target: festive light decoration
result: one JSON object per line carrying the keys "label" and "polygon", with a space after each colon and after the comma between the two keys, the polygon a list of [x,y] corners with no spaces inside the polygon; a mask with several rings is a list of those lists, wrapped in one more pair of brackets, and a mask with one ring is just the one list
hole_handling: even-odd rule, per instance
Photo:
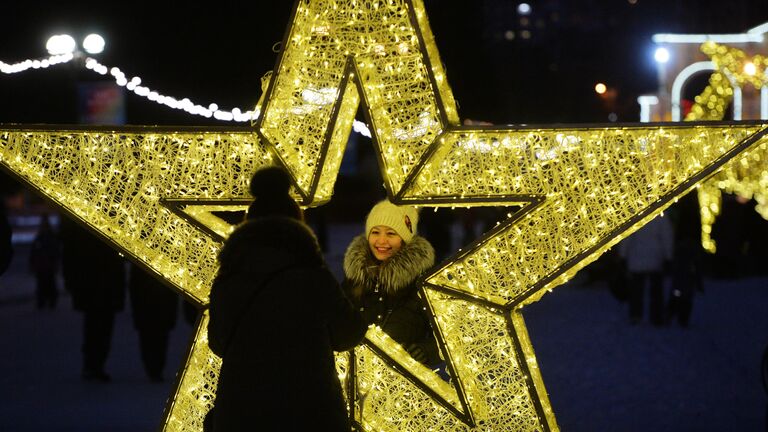
{"label": "festive light decoration", "polygon": [[11,64],[0,61],[0,72],[7,74],[14,74],[26,71],[30,69],[36,69],[47,68],[55,65],[68,63],[70,61],[74,58],[73,54],[69,53],[68,54],[54,55],[41,60],[33,60],[29,59],[18,63]]}
{"label": "festive light decoration", "polygon": [[[520,310],[566,280],[735,157],[763,158],[768,147],[768,122],[661,124],[559,128],[461,127],[421,0],[303,0],[297,1],[283,50],[263,103],[263,114],[253,129],[177,128],[71,128],[0,126],[0,163],[127,254],[204,307],[225,229],[209,212],[241,208],[248,199],[247,179],[258,166],[280,163],[292,172],[298,197],[307,206],[331,200],[333,186],[358,103],[364,102],[388,193],[397,202],[426,206],[525,205],[520,210],[424,279],[423,291],[452,380],[447,382],[418,363],[381,331],[372,328],[361,346],[336,358],[353,419],[363,431],[483,430],[550,431],[558,429]],[[205,327],[208,314],[204,314],[163,425],[166,431],[198,431],[214,397],[220,361],[208,351]]]}
{"label": "festive light decoration", "polygon": [[[129,81],[124,73],[117,67],[109,67],[100,63],[95,58],[85,57],[84,63],[85,68],[101,75],[111,74],[116,84],[150,101],[192,114],[224,121],[249,122],[255,121],[260,114],[260,103],[252,110],[242,110],[236,107],[230,111],[223,110],[215,103],[211,103],[206,107],[195,103],[186,97],[180,99],[164,95],[146,86],[141,86],[142,80],[139,76],[133,76]],[[42,69],[61,64],[66,64],[76,58],[72,53],[56,55],[40,60],[27,60],[13,64],[10,64],[0,61],[0,72],[7,74],[13,74],[23,72],[32,69]],[[353,130],[367,137],[371,136],[367,126],[363,123],[355,120]]]}
{"label": "festive light decoration", "polygon": [[[689,121],[706,120],[720,120],[724,118],[726,109],[733,99],[734,90],[731,84],[731,79],[741,88],[748,83],[758,90],[768,86],[768,56],[757,55],[750,58],[741,50],[709,41],[701,45],[702,52],[709,56],[718,69],[710,75],[708,86],[695,98],[695,102],[685,120]],[[748,157],[743,157],[728,164],[710,180],[702,184],[698,191],[698,197],[700,205],[702,226],[702,247],[713,254],[716,250],[715,242],[711,237],[712,226],[720,212],[722,190],[750,199],[754,197],[757,202],[756,210],[764,218],[768,220],[768,161],[758,153]]]}

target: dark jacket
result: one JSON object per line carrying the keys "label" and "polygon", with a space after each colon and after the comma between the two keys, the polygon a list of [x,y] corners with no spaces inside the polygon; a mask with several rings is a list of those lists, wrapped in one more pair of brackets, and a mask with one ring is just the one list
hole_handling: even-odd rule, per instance
{"label": "dark jacket", "polygon": [[394,255],[382,263],[376,259],[370,250],[367,238],[362,235],[353,239],[345,253],[344,262],[345,279],[343,286],[349,297],[360,310],[368,324],[376,324],[409,352],[418,347],[426,356],[424,363],[431,366],[441,362],[427,313],[419,297],[416,283],[419,276],[434,265],[434,250],[427,240],[420,236],[415,236]]}
{"label": "dark jacket", "polygon": [[2,196],[0,196],[0,276],[4,273],[10,265],[13,256],[12,237],[12,229],[7,217],[4,205],[2,201]]}
{"label": "dark jacket", "polygon": [[167,332],[174,328],[178,313],[179,295],[139,266],[131,265],[128,289],[131,305],[131,309],[134,326],[138,331]]}
{"label": "dark jacket", "polygon": [[213,414],[213,431],[265,430],[303,430],[350,431],[346,408],[336,369],[333,351],[348,350],[361,341],[367,328],[359,314],[346,298],[324,263],[317,241],[306,225],[293,219],[282,217],[270,217],[246,221],[235,230],[226,242],[219,256],[220,267],[212,287],[210,298],[209,345],[212,351],[223,358]]}
{"label": "dark jacket", "polygon": [[62,218],[60,226],[60,236],[62,243],[62,270],[65,289],[71,293],[73,307],[77,310],[85,312],[115,312],[123,310],[125,303],[125,262],[115,250],[94,235],[67,218]]}
{"label": "dark jacket", "polygon": [[37,276],[55,274],[58,268],[60,256],[60,243],[57,234],[49,227],[39,231],[35,237],[31,245],[29,258],[31,271]]}

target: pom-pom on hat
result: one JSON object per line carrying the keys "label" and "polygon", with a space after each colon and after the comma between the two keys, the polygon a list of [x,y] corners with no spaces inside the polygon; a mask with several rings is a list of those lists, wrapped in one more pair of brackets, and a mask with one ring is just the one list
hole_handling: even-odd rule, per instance
{"label": "pom-pom on hat", "polygon": [[418,212],[415,207],[407,206],[398,206],[392,203],[387,200],[383,200],[376,204],[371,210],[366,219],[366,237],[370,234],[371,229],[376,226],[387,226],[395,230],[398,234],[406,243],[410,241],[417,232]]}
{"label": "pom-pom on hat", "polygon": [[248,209],[246,219],[253,219],[261,217],[276,216],[281,216],[293,218],[299,220],[303,220],[303,213],[301,209],[290,195],[289,192],[291,185],[290,176],[284,168],[277,166],[267,166],[256,171],[253,175],[250,182],[250,191],[254,199]]}

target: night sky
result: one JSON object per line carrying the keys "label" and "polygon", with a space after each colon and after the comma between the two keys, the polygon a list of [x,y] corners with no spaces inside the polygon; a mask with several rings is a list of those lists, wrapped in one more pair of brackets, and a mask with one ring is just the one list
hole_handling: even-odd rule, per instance
{"label": "night sky", "polygon": [[[460,117],[503,123],[604,123],[612,111],[624,122],[638,122],[637,95],[654,92],[656,84],[651,37],[654,33],[739,33],[768,21],[768,0],[693,1],[689,0],[531,0],[532,13],[524,25],[516,10],[520,2],[501,0],[424,0],[452,89],[460,105]],[[139,75],[147,87],[180,99],[184,96],[204,106],[214,102],[224,109],[253,107],[260,94],[260,77],[274,66],[277,56],[271,48],[284,37],[292,4],[290,0],[261,0],[249,2],[216,1],[193,7],[187,2],[104,2],[91,4],[64,2],[4,2],[0,59],[8,63],[45,56],[45,41],[51,34],[67,32],[80,39],[89,32],[100,32],[107,41],[106,52],[97,57],[104,65],[120,67],[128,77]],[[97,79],[95,74],[66,65],[53,68],[0,77],[0,123],[76,123],[74,82]],[[195,125],[218,124],[222,122],[175,112],[127,92],[127,123]],[[615,106],[605,106],[592,89],[599,80],[618,90]],[[530,30],[531,38],[521,39],[522,30]]]}

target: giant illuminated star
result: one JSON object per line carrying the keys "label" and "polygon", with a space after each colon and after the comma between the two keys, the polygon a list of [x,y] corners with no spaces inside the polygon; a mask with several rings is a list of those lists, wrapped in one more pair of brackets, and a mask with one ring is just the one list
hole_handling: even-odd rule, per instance
{"label": "giant illuminated star", "polygon": [[[737,155],[765,155],[768,129],[767,122],[627,125],[555,128],[547,127],[461,127],[421,0],[299,0],[255,129],[214,129],[1,127],[0,162],[8,169],[137,261],[204,307],[216,267],[215,258],[227,230],[212,222],[210,211],[223,204],[242,205],[247,196],[247,179],[258,166],[279,163],[290,171],[304,206],[329,201],[357,106],[363,102],[390,200],[427,206],[470,206],[524,204],[523,208],[425,278],[423,290],[452,379],[448,383],[412,359],[377,328],[369,331],[365,343],[350,353],[339,355],[337,364],[354,420],[366,430],[401,431],[444,430],[558,430],[520,310],[563,282]],[[166,410],[165,431],[198,431],[215,391],[220,360],[207,349],[204,314],[175,393]]]}

